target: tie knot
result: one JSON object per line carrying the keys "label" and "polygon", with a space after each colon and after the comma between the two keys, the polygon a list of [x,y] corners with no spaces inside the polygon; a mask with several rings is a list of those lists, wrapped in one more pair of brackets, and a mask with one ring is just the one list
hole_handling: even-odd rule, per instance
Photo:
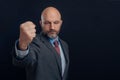
{"label": "tie knot", "polygon": [[54,47],[58,47],[58,41],[56,39],[53,44],[56,46]]}

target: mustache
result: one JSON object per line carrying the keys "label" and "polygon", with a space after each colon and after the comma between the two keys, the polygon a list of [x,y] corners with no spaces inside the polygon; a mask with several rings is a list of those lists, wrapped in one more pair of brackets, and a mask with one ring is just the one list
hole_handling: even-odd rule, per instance
{"label": "mustache", "polygon": [[49,30],[48,33],[51,32],[58,32],[55,30]]}

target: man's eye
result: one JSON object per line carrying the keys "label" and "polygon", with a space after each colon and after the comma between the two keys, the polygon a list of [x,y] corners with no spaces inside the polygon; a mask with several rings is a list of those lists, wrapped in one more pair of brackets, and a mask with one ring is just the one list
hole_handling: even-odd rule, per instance
{"label": "man's eye", "polygon": [[59,21],[55,21],[57,22],[54,22],[54,24],[59,24]]}
{"label": "man's eye", "polygon": [[51,24],[48,22],[44,22],[44,24]]}

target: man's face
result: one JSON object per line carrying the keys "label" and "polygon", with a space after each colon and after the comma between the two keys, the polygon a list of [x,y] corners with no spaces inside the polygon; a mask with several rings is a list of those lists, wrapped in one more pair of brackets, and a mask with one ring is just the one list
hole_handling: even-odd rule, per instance
{"label": "man's face", "polygon": [[56,38],[60,30],[62,24],[62,20],[61,20],[60,16],[55,13],[48,13],[50,14],[45,14],[41,19],[41,23],[40,21],[42,28],[43,32],[46,34],[47,34],[48,37],[52,38]]}

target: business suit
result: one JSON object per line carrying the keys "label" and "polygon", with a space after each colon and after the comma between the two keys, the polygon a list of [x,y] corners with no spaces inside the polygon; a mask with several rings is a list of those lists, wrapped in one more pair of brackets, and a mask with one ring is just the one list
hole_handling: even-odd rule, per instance
{"label": "business suit", "polygon": [[21,66],[26,68],[27,76],[27,80],[66,80],[67,78],[69,63],[69,57],[68,53],[69,53],[68,47],[67,45],[63,40],[59,39],[63,50],[66,62],[66,65],[63,77],[61,74],[62,69],[61,71],[61,62],[60,57],[57,53],[53,46],[51,44],[46,36],[42,33],[37,35],[29,46],[29,54],[22,59],[19,59],[16,55],[15,51],[14,49],[13,59],[13,63],[16,65]]}

